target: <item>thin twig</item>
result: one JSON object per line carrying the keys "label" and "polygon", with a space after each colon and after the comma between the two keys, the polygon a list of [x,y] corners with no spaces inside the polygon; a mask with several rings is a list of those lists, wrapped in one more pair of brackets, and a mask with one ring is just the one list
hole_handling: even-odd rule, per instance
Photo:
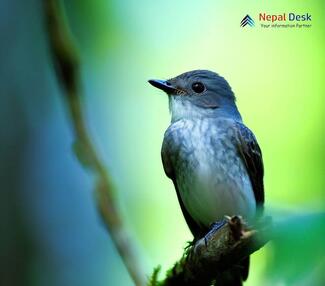
{"label": "thin twig", "polygon": [[45,15],[49,39],[49,43],[58,78],[62,88],[70,115],[75,135],[75,150],[81,164],[91,170],[95,177],[96,182],[95,191],[98,209],[116,247],[131,277],[136,285],[145,285],[145,276],[140,266],[141,264],[136,254],[132,238],[131,240],[122,222],[121,216],[116,204],[116,200],[114,196],[114,189],[105,167],[98,155],[94,146],[91,141],[85,122],[84,116],[81,105],[81,96],[79,63],[80,62],[76,48],[74,47],[72,38],[61,4],[59,0],[44,0]]}

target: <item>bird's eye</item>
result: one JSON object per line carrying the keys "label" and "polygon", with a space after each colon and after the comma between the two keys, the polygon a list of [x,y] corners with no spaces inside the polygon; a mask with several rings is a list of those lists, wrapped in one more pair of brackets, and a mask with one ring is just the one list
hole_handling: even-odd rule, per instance
{"label": "bird's eye", "polygon": [[199,82],[196,82],[192,84],[192,88],[194,92],[199,93],[203,93],[201,92],[205,91],[205,87],[203,83]]}

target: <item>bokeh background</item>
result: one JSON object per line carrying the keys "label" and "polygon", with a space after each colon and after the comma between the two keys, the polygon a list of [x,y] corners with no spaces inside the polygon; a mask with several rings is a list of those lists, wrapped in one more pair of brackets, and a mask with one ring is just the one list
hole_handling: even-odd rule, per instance
{"label": "bokeh background", "polygon": [[[288,221],[279,228],[278,239],[253,255],[249,279],[246,285],[324,285],[325,249],[322,238],[324,234],[325,188],[324,164],[325,79],[325,1],[320,1],[193,1],[150,1],[66,0],[64,4],[69,22],[81,55],[82,67],[83,106],[94,142],[110,172],[118,191],[118,201],[129,230],[137,243],[148,277],[156,265],[162,265],[162,273],[180,257],[187,242],[192,239],[181,213],[172,183],[165,177],[160,159],[160,149],[164,131],[170,122],[167,97],[147,84],[148,78],[168,78],[189,70],[201,68],[217,71],[228,80],[236,95],[239,108],[247,125],[255,132],[263,151],[265,167],[266,211],[277,221]],[[49,53],[41,0],[2,0],[0,6],[0,92],[1,96],[0,119],[0,275],[3,285],[72,286],[133,285],[97,214],[92,193],[93,178],[80,165],[72,152],[73,134],[62,93],[55,76]],[[256,17],[260,12],[273,13],[311,13],[313,27],[306,29],[261,29]],[[254,28],[240,28],[239,23],[247,13],[257,21]]]}

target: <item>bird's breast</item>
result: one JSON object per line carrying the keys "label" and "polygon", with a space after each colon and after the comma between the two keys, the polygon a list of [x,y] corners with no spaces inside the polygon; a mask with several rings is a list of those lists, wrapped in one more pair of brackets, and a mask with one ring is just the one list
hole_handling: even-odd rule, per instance
{"label": "bird's breast", "polygon": [[224,215],[242,215],[248,219],[254,216],[255,212],[255,200],[250,180],[241,158],[237,150],[235,133],[232,122],[228,120],[203,119],[198,121],[186,120],[179,121],[173,124],[170,128],[172,144],[173,148],[171,157],[175,172],[177,184],[181,198],[187,210],[197,223],[208,227],[212,222],[223,219]]}

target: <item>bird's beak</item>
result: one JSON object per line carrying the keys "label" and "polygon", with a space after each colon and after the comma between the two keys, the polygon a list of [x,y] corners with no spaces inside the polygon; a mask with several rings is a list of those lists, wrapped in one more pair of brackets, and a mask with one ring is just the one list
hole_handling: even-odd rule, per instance
{"label": "bird's beak", "polygon": [[160,89],[164,91],[168,94],[176,94],[178,91],[178,89],[170,84],[168,81],[160,80],[156,80],[152,79],[154,80],[149,80],[148,82],[155,87]]}

